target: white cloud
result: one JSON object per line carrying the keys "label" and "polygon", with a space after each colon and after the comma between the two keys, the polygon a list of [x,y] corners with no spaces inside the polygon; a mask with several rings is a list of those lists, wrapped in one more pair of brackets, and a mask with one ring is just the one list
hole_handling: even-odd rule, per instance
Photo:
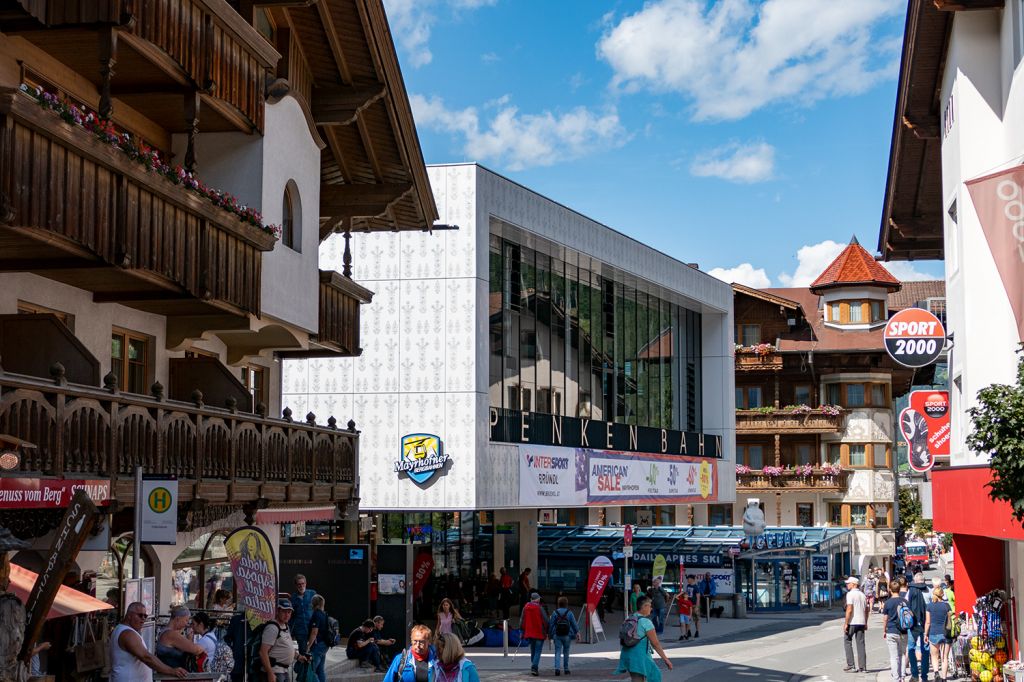
{"label": "white cloud", "polygon": [[780,273],[779,279],[784,287],[806,287],[815,281],[845,248],[848,244],[841,244],[831,240],[827,240],[816,244],[802,246],[797,252],[798,267],[792,274]]}
{"label": "white cloud", "polygon": [[492,51],[493,52],[488,52],[481,55],[481,61],[484,63],[494,63],[500,60],[500,58],[498,54]]}
{"label": "white cloud", "polygon": [[743,144],[733,142],[698,155],[690,166],[690,174],[701,177],[715,177],[738,183],[755,183],[771,179],[774,171],[774,147],[764,142]]}
{"label": "white cloud", "polygon": [[926,280],[943,279],[942,275],[938,276],[917,270],[912,262],[900,261],[890,261],[882,264],[892,275],[902,282],[911,281],[919,281]]}
{"label": "white cloud", "polygon": [[744,263],[732,268],[714,268],[709,271],[708,274],[730,284],[735,283],[742,284],[754,288],[765,288],[771,286],[771,281],[764,268],[754,268],[752,264],[748,263]]}
{"label": "white cloud", "polygon": [[[433,58],[429,45],[433,25],[437,22],[436,6],[438,0],[384,0],[387,15],[392,33],[396,42],[407,55],[412,66],[416,68],[429,64]],[[453,11],[469,11],[496,4],[498,0],[447,0]],[[489,53],[483,57],[486,62],[488,56],[494,53]]]}
{"label": "white cloud", "polygon": [[751,0],[723,0],[715,4],[699,0],[653,0],[635,13],[609,24],[597,47],[598,55],[610,64],[614,72],[611,86],[630,92],[641,89],[679,93],[692,102],[694,120],[736,120],[772,103],[786,101],[807,105],[823,98],[861,93],[880,80],[895,76],[899,45],[895,41],[872,36],[872,29],[883,19],[898,14],[906,4],[896,0],[863,0],[856,2],[809,0],[768,0],[759,4]]}
{"label": "white cloud", "polygon": [[547,111],[537,114],[522,114],[506,97],[490,102],[484,108],[496,110],[489,121],[483,121],[476,107],[449,110],[440,97],[427,98],[414,93],[410,99],[417,124],[464,138],[463,152],[473,160],[490,161],[513,170],[536,166],[547,166],[563,160],[578,158],[597,150],[621,146],[629,138],[613,108],[599,114],[581,106],[562,113]]}

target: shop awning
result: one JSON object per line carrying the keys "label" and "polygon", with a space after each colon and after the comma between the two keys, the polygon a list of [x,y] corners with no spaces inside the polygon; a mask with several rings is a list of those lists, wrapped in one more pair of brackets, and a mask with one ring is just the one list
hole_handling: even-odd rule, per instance
{"label": "shop awning", "polygon": [[289,507],[281,507],[258,510],[256,516],[256,523],[260,524],[273,523],[291,523],[317,521],[330,521],[336,519],[336,508],[333,504],[323,506]]}
{"label": "shop awning", "polygon": [[[67,586],[62,585],[47,615],[47,619],[84,614],[114,608],[113,606]],[[10,590],[20,598],[22,602],[26,602],[37,579],[38,574],[20,566],[12,564],[10,568]]]}

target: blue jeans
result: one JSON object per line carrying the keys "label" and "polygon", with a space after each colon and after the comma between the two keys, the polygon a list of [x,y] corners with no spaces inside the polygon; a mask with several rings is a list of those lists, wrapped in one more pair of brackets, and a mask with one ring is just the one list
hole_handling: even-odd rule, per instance
{"label": "blue jeans", "polygon": [[[907,652],[910,664],[911,674],[912,677],[919,678],[921,682],[927,682],[930,663],[930,651],[928,641],[922,630],[910,630],[908,638]],[[921,652],[920,673],[916,654],[918,650]]]}
{"label": "blue jeans", "polygon": [[664,628],[665,608],[660,609],[652,609],[650,617],[655,628],[655,632],[662,635]]}
{"label": "blue jeans", "polygon": [[529,639],[531,662],[531,669],[538,671],[543,649],[544,641],[543,639]]}
{"label": "blue jeans", "polygon": [[319,682],[326,682],[325,661],[328,648],[325,642],[316,642],[313,647],[311,652],[312,658],[311,664]]}
{"label": "blue jeans", "polygon": [[306,646],[308,638],[308,629],[292,627],[291,630],[291,635],[298,645],[298,653],[302,655],[306,655]]}
{"label": "blue jeans", "polygon": [[556,636],[553,638],[554,642],[554,669],[559,670],[559,660],[561,655],[563,662],[562,670],[569,671],[569,658],[570,650],[573,639],[570,635],[564,636]]}

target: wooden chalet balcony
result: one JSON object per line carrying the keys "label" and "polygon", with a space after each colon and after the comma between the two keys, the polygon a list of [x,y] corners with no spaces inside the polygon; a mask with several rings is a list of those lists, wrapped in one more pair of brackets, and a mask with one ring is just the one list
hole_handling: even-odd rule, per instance
{"label": "wooden chalet balcony", "polygon": [[349,278],[333,271],[320,270],[319,329],[316,342],[331,349],[344,356],[358,356],[362,352],[359,335],[360,313],[360,305],[371,301],[374,294]]}
{"label": "wooden chalet balcony", "polygon": [[769,476],[758,470],[736,475],[736,485],[738,491],[781,490],[794,490],[836,492],[846,492],[848,479],[850,473],[847,469],[836,474],[828,474],[819,469],[815,468],[809,476],[803,476],[795,470],[784,470],[780,476]]}
{"label": "wooden chalet balcony", "polygon": [[[193,119],[201,119],[203,131],[244,130],[263,130],[266,78],[281,56],[226,0],[106,0],[102,2],[75,0],[16,0],[22,9],[22,19],[15,19],[10,12],[3,26],[4,33],[19,35],[92,81],[101,93],[100,111],[111,104],[111,97],[118,98],[172,132],[189,132]],[[201,104],[201,115],[186,115],[188,97],[192,97],[192,114],[197,102]]]}
{"label": "wooden chalet balcony", "polygon": [[120,393],[111,384],[102,389],[66,383],[61,369],[55,366],[51,382],[0,371],[0,433],[24,439],[38,447],[24,450],[19,468],[7,474],[112,479],[114,498],[125,504],[133,498],[133,469],[141,465],[146,473],[178,476],[182,500],[201,499],[211,503],[242,503],[255,501],[326,502],[351,498],[358,475],[358,433],[350,421],[348,430],[338,429],[332,416],[326,425],[317,425],[311,413],[305,422],[293,422],[286,408],[284,420],[203,405],[200,393],[191,403],[167,400],[157,384],[151,396]]}
{"label": "wooden chalet balcony", "polygon": [[748,351],[736,351],[735,356],[735,367],[737,371],[770,370],[781,370],[783,366],[783,359],[782,355],[775,351],[766,354],[762,354]]}
{"label": "wooden chalet balcony", "polygon": [[818,433],[838,433],[843,427],[844,415],[829,415],[816,411],[809,413],[780,409],[772,412],[764,412],[757,410],[736,410],[736,431],[740,434]]}
{"label": "wooden chalet balcony", "polygon": [[273,249],[274,237],[152,171],[78,126],[64,122],[55,112],[42,109],[28,94],[13,90],[0,91],[0,271],[28,271],[94,292],[97,302],[117,302],[149,312],[167,315],[196,315],[224,312],[239,315],[260,313],[262,252]]}

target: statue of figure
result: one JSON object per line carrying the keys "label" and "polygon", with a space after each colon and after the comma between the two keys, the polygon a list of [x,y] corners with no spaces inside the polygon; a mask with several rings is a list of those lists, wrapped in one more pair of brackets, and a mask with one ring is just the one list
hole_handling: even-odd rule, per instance
{"label": "statue of figure", "polygon": [[760,508],[760,500],[756,499],[749,499],[742,518],[744,532],[748,539],[748,541],[764,532],[766,527],[766,521],[764,513]]}

